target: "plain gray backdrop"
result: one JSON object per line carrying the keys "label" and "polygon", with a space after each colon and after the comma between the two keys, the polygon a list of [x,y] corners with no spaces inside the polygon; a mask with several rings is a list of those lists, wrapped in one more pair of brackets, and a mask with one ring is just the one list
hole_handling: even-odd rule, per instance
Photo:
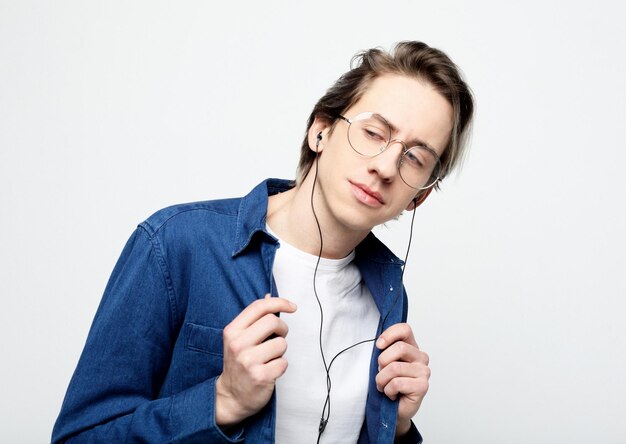
{"label": "plain gray backdrop", "polygon": [[[410,299],[409,319],[421,347],[431,355],[431,388],[415,420],[427,443],[626,443],[626,321],[624,164],[626,160],[623,126],[626,119],[626,39],[621,8],[617,2],[498,2],[436,1],[256,2],[68,1],[42,2],[0,0],[0,322],[2,350],[0,412],[2,442],[46,442],[109,275],[133,227],[158,209],[174,203],[242,195],[266,176],[293,178],[307,115],[324,90],[349,67],[350,58],[358,50],[408,39],[422,40],[447,52],[462,69],[475,94],[477,111],[471,149],[462,173],[449,179],[418,211],[412,250],[405,279]],[[376,230],[400,256],[405,254],[410,219],[407,215]]]}

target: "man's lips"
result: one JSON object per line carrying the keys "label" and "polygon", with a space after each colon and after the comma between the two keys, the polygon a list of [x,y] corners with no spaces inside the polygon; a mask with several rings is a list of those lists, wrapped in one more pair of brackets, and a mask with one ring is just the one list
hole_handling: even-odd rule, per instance
{"label": "man's lips", "polygon": [[373,190],[366,185],[350,181],[352,188],[353,192],[357,198],[359,200],[367,205],[377,207],[381,206],[385,203],[383,198],[381,194]]}

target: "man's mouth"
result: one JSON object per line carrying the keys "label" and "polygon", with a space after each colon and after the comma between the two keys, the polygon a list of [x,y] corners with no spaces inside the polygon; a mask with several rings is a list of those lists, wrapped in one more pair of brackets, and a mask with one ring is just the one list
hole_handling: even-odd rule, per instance
{"label": "man's mouth", "polygon": [[381,194],[373,190],[367,186],[363,184],[352,182],[350,180],[352,191],[356,198],[362,203],[368,206],[375,207],[380,207],[385,203],[383,198]]}

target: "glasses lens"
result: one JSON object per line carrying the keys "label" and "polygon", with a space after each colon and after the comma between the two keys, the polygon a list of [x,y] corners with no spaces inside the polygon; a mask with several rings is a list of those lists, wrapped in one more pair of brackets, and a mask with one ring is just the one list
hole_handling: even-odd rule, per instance
{"label": "glasses lens", "polygon": [[348,137],[351,147],[358,153],[365,156],[375,156],[384,150],[389,142],[391,137],[391,131],[386,121],[381,117],[372,113],[364,113],[357,116],[353,119],[348,131]]}
{"label": "glasses lens", "polygon": [[441,168],[438,156],[429,148],[416,146],[407,150],[401,158],[399,168],[401,178],[409,186],[416,189],[426,189],[435,184],[439,177]]}

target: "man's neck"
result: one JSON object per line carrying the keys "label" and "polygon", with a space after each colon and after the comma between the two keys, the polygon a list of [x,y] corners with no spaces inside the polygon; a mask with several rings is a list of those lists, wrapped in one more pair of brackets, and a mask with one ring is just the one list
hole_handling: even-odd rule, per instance
{"label": "man's neck", "polygon": [[[320,239],[319,232],[311,206],[311,194],[313,183],[312,172],[301,184],[285,192],[270,196],[268,203],[267,222],[270,227],[281,239],[300,250],[311,254],[318,255],[320,251]],[[367,235],[370,231],[355,231],[341,225],[330,216],[322,196],[316,191],[314,198],[315,211],[322,231],[323,246],[322,257],[326,258],[335,259],[346,257]]]}

